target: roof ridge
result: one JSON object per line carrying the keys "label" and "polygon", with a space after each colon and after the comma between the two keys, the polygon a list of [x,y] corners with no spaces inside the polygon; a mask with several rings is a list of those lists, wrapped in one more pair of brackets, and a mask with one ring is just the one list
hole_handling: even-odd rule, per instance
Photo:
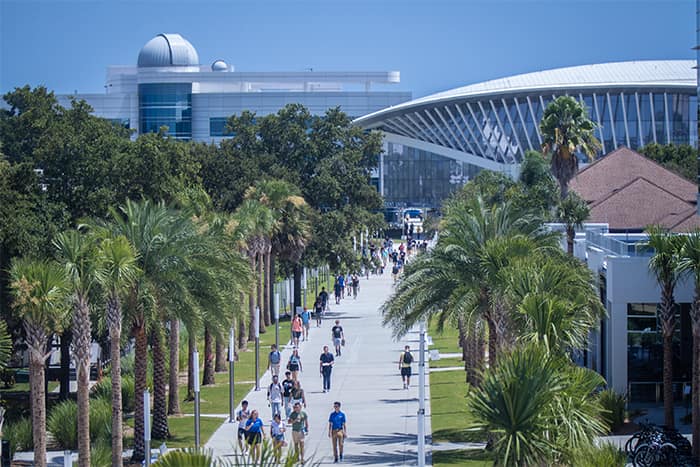
{"label": "roof ridge", "polygon": [[641,175],[639,175],[620,187],[616,188],[609,192],[601,198],[592,203],[589,207],[594,207],[598,206],[612,197],[624,191],[625,189],[641,180],[642,180],[659,189],[667,193],[678,200],[686,204],[690,207],[692,207],[693,203],[688,201],[685,199],[657,184],[645,177]]}

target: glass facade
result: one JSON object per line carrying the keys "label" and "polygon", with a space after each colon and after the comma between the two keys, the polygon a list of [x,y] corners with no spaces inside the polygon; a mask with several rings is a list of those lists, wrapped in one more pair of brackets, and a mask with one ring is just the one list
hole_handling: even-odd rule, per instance
{"label": "glass facade", "polygon": [[139,130],[141,134],[151,132],[158,132],[161,127],[167,127],[169,136],[179,139],[188,140],[192,138],[192,83],[163,83],[161,84],[139,84],[139,117],[140,121]]}
{"label": "glass facade", "polygon": [[541,142],[538,125],[546,106],[554,99],[565,93],[584,103],[592,120],[598,124],[596,135],[602,142],[601,155],[623,146],[636,149],[650,143],[695,145],[697,141],[697,95],[688,92],[659,89],[601,90],[597,92],[587,89],[579,91],[538,93],[465,99],[461,101],[439,102],[429,106],[413,109],[385,120],[379,128],[385,131],[483,157],[489,160],[507,164],[519,163],[528,149],[540,150]]}
{"label": "glass facade", "polygon": [[210,137],[217,137],[232,136],[232,132],[226,129],[226,124],[229,117],[213,117],[209,119],[210,133]]}
{"label": "glass facade", "polygon": [[[627,311],[627,334],[628,382],[633,387],[632,396],[639,401],[656,399],[656,388],[655,384],[663,381],[663,346],[660,321],[658,315],[658,305],[654,303],[629,303]],[[690,303],[684,303],[676,304],[676,329],[673,339],[673,383],[689,382],[692,372],[692,334],[690,318]]]}
{"label": "glass facade", "polygon": [[385,206],[397,208],[414,205],[422,205],[428,207],[439,207],[444,199],[478,173],[482,169],[476,166],[404,145],[393,143],[387,143],[387,150],[383,157],[383,181]]}

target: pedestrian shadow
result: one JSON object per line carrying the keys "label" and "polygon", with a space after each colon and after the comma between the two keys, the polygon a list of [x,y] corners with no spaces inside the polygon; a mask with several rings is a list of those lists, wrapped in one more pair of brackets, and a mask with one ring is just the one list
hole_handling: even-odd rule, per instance
{"label": "pedestrian shadow", "polygon": [[344,456],[344,463],[352,465],[387,465],[396,466],[415,465],[417,464],[415,455],[408,453],[395,451],[393,452],[377,452],[357,454],[348,454]]}
{"label": "pedestrian shadow", "polygon": [[380,399],[380,402],[383,402],[389,404],[395,404],[413,402],[417,402],[420,400],[417,398],[407,398],[403,399]]}
{"label": "pedestrian shadow", "polygon": [[415,445],[417,442],[417,438],[415,434],[394,433],[386,435],[368,435],[354,436],[348,440],[356,444],[378,445],[399,444],[408,444]]}

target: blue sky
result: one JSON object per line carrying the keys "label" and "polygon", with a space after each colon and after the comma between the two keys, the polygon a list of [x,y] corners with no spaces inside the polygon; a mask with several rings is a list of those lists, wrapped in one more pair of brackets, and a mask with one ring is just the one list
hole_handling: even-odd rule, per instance
{"label": "blue sky", "polygon": [[695,39],[695,2],[691,0],[542,0],[538,1],[410,0],[289,0],[283,1],[201,0],[147,0],[135,1],[113,0],[0,0],[0,91],[5,92],[17,86],[43,84],[59,93],[103,91],[106,66],[114,64],[135,64],[140,47],[160,32],[179,32],[197,48],[201,63],[207,64],[221,57],[241,71],[301,71],[308,68],[337,71],[400,70],[402,83],[393,89],[411,90],[416,97],[462,85],[530,71],[597,62],[648,59],[694,58]]}

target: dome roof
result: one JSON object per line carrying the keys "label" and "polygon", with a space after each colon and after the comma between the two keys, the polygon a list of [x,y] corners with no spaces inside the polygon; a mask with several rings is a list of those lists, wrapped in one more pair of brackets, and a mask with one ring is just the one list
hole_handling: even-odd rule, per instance
{"label": "dome roof", "polygon": [[228,64],[223,60],[219,59],[219,60],[214,61],[211,66],[212,71],[229,71],[230,68]]}
{"label": "dome roof", "polygon": [[138,67],[160,67],[183,66],[199,66],[199,58],[196,50],[188,41],[178,34],[159,34],[144,45],[139,53],[138,60]]}

